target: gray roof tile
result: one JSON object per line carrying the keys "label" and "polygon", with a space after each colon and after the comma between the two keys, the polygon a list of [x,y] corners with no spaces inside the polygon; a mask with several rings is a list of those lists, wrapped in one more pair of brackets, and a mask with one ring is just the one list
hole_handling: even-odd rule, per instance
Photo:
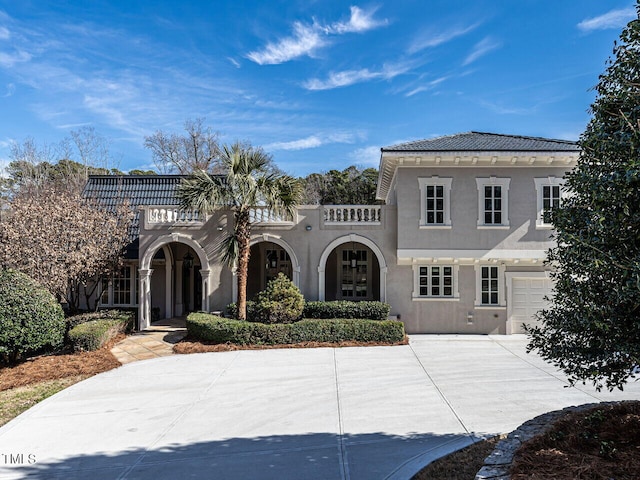
{"label": "gray roof tile", "polygon": [[382,152],[403,152],[422,151],[426,152],[469,151],[557,151],[578,152],[579,148],[576,142],[572,141],[513,135],[507,135],[472,131],[453,135],[415,141],[390,146],[382,148]]}

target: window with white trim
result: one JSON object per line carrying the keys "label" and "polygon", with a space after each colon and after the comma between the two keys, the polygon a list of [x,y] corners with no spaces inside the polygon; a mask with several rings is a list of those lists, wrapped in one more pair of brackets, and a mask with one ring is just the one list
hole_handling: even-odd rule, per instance
{"label": "window with white trim", "polygon": [[498,265],[476,265],[476,306],[499,307],[504,307],[506,304],[505,296],[504,277],[505,267]]}
{"label": "window with white trim", "polygon": [[536,178],[534,179],[537,196],[537,206],[536,227],[544,228],[548,228],[552,227],[551,219],[553,209],[557,208],[561,205],[563,194],[564,179],[557,177],[552,176],[544,178]]}
{"label": "window with white trim", "polygon": [[102,285],[101,287],[100,306],[128,306],[137,304],[137,286],[139,279],[136,265],[125,265],[118,270],[112,277],[105,276],[101,278]]}
{"label": "window with white trim", "polygon": [[477,225],[480,227],[504,227],[509,226],[508,197],[510,178],[504,178],[491,177],[487,178],[476,178],[476,182],[478,191],[478,220]]}
{"label": "window with white trim", "polygon": [[419,183],[421,200],[421,211],[420,226],[425,227],[440,228],[444,227],[447,228],[451,226],[450,202],[452,178],[441,178],[437,176],[418,178]]}
{"label": "window with white trim", "polygon": [[413,298],[432,298],[449,299],[458,298],[457,277],[457,266],[447,265],[436,265],[414,265],[414,289]]}

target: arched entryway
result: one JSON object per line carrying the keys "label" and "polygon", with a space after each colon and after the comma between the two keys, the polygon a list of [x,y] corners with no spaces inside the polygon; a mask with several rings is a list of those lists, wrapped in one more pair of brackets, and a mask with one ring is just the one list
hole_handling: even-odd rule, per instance
{"label": "arched entryway", "polygon": [[208,310],[210,276],[209,263],[203,248],[191,237],[181,234],[174,234],[160,237],[147,248],[140,262],[139,329],[147,328],[153,320],[183,315],[192,311]]}
{"label": "arched entryway", "polygon": [[251,299],[259,292],[265,288],[269,280],[276,277],[280,273],[284,274],[297,286],[299,286],[299,275],[300,269],[298,261],[294,251],[287,243],[278,237],[266,234],[253,237],[251,241],[251,250],[248,270],[247,293],[247,298]]}
{"label": "arched entryway", "polygon": [[319,275],[319,289],[318,296],[319,300],[351,300],[355,301],[370,300],[386,301],[386,278],[387,266],[381,251],[373,241],[360,235],[352,234],[337,239],[330,243],[322,253],[318,269]]}

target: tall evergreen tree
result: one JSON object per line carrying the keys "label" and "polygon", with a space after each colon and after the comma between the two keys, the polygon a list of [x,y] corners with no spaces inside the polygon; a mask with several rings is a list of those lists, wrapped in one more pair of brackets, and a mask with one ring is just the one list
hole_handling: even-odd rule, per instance
{"label": "tall evergreen tree", "polygon": [[[529,329],[530,338],[529,349],[539,351],[544,358],[554,363],[568,375],[571,382],[592,382],[599,391],[604,385],[610,390],[620,388],[639,371],[640,361],[640,20],[633,20],[625,28],[604,73],[599,78],[596,98],[591,108],[592,118],[580,139],[581,155],[576,168],[566,176],[566,196],[561,207],[552,213],[557,245],[549,251],[549,261],[555,268],[553,275],[555,283],[551,307],[540,314],[542,326]],[[635,8],[640,12],[640,0]]]}

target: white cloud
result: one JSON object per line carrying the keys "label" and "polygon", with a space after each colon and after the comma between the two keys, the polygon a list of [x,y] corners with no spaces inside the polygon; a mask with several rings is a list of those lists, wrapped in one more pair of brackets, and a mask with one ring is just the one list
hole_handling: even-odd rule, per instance
{"label": "white cloud", "polygon": [[319,133],[300,139],[287,142],[275,142],[264,146],[264,149],[268,151],[285,150],[302,150],[314,148],[317,148],[323,145],[336,143],[349,144],[363,137],[361,133],[340,132],[328,133]]}
{"label": "white cloud", "polygon": [[390,79],[407,72],[410,68],[409,64],[398,64],[394,65],[385,65],[381,71],[372,71],[367,68],[356,70],[348,70],[337,72],[331,72],[327,79],[322,80],[317,78],[309,79],[301,85],[308,90],[316,91],[321,90],[326,90],[343,87],[375,79]]}
{"label": "white cloud", "polygon": [[432,48],[445,43],[471,32],[479,26],[480,22],[464,27],[457,27],[436,33],[431,32],[423,35],[413,41],[408,50],[411,55],[427,48]]}
{"label": "white cloud", "polygon": [[326,28],[327,33],[335,33],[339,34],[355,32],[362,32],[389,24],[387,20],[376,20],[373,17],[377,9],[372,9],[367,12],[356,6],[350,6],[351,14],[350,19],[346,22],[337,22]]}
{"label": "white cloud", "polygon": [[325,45],[326,41],[321,31],[315,26],[311,26],[296,22],[293,27],[295,34],[291,37],[284,38],[276,43],[270,43],[261,51],[256,51],[250,52],[246,57],[260,65],[271,64],[279,64],[306,55],[311,56],[315,50]]}
{"label": "white cloud", "polygon": [[462,65],[465,66],[470,64],[474,62],[481,57],[485,55],[491,51],[496,49],[502,46],[500,42],[496,41],[489,37],[485,37],[485,38],[476,44],[470,54],[467,56]]}
{"label": "white cloud", "polygon": [[14,66],[15,64],[20,63],[28,62],[33,57],[28,53],[20,50],[12,54],[0,52],[0,67],[10,68]]}
{"label": "white cloud", "polygon": [[625,27],[627,23],[636,17],[636,12],[634,7],[612,10],[602,15],[593,18],[585,19],[576,26],[581,30],[589,32],[595,30]]}
{"label": "white cloud", "polygon": [[377,168],[379,164],[381,154],[380,147],[375,145],[357,149],[350,153],[349,156],[356,164],[364,166],[373,166]]}
{"label": "white cloud", "polygon": [[10,38],[10,31],[5,27],[0,26],[0,40],[6,40]]}
{"label": "white cloud", "polygon": [[6,91],[4,95],[2,95],[2,98],[7,98],[12,96],[15,92],[16,88],[14,83],[10,83],[6,85]]}
{"label": "white cloud", "polygon": [[356,6],[352,6],[350,19],[345,22],[337,22],[328,26],[319,24],[315,22],[310,25],[298,21],[293,23],[293,35],[268,44],[261,50],[249,52],[246,57],[260,65],[273,64],[280,64],[304,56],[313,56],[316,50],[325,46],[329,43],[328,36],[333,34],[340,35],[347,33],[354,33],[366,31],[386,24],[387,20],[381,21],[373,18],[376,9],[365,11]]}
{"label": "white cloud", "polygon": [[413,89],[406,93],[405,92],[405,97],[410,97],[418,93],[431,90],[441,83],[445,81],[451,77],[443,76],[431,81],[424,85],[419,86]]}
{"label": "white cloud", "polygon": [[231,57],[227,57],[227,59],[231,64],[237,68],[241,68],[241,66],[239,62],[233,58]]}

